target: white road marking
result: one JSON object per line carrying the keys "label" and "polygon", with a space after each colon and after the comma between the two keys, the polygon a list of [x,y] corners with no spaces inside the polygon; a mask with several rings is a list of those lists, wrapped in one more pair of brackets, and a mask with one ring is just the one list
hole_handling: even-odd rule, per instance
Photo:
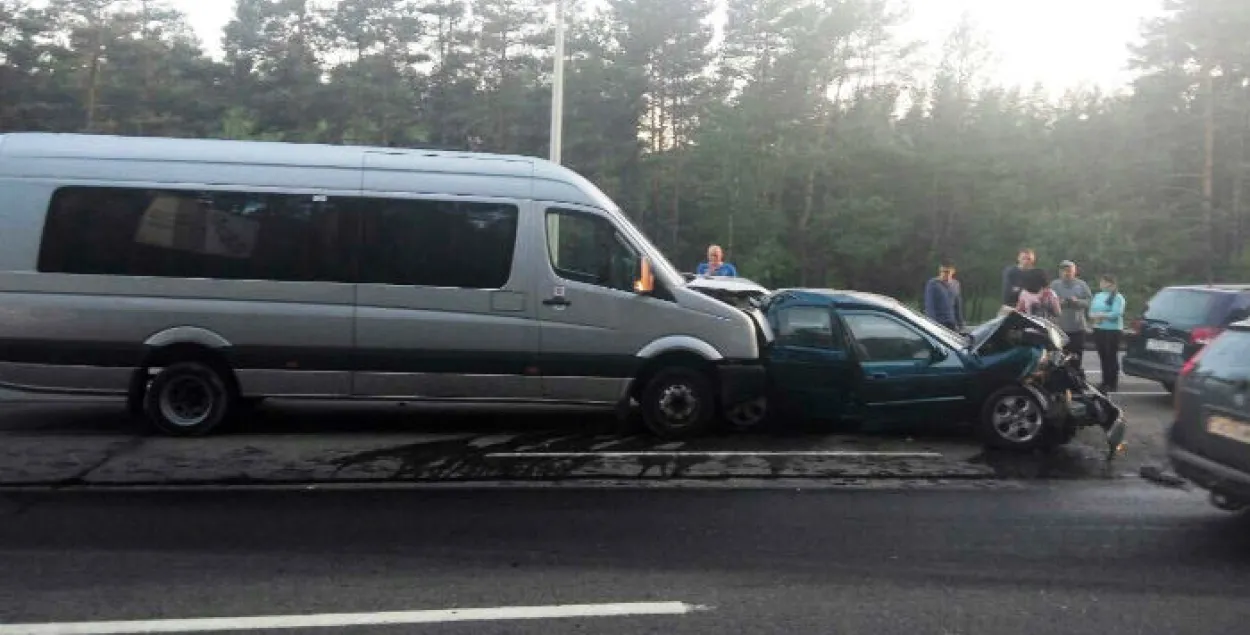
{"label": "white road marking", "polygon": [[633,458],[668,457],[676,458],[691,457],[721,458],[762,457],[830,458],[942,458],[942,454],[935,452],[848,451],[652,451],[590,451],[586,452],[502,452],[485,454],[487,458]]}
{"label": "white road marking", "polygon": [[608,448],[625,444],[632,441],[636,440],[637,437],[633,436],[629,436],[624,438],[616,438],[592,445],[589,449],[592,451],[598,451],[605,450]]}
{"label": "white road marking", "polygon": [[501,445],[510,442],[519,435],[485,435],[474,438],[468,445],[474,448],[484,448],[493,445]]}
{"label": "white road marking", "polygon": [[685,445],[685,442],[672,442],[656,446],[656,449],[659,450],[672,451],[677,450]]}
{"label": "white road marking", "polygon": [[0,625],[0,635],[120,635],[142,633],[171,633],[337,627],[462,622],[657,615],[681,615],[709,608],[675,601],[628,603],[508,607],[383,612],[177,619]]}

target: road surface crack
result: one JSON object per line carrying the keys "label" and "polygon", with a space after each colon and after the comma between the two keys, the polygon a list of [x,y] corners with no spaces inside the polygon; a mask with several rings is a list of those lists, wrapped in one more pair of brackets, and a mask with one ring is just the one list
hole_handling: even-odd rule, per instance
{"label": "road surface crack", "polygon": [[110,462],[139,448],[145,442],[145,438],[141,436],[135,436],[123,442],[119,442],[108,450],[101,459],[84,468],[77,473],[54,484],[54,487],[61,488],[88,485],[87,479],[90,475]]}

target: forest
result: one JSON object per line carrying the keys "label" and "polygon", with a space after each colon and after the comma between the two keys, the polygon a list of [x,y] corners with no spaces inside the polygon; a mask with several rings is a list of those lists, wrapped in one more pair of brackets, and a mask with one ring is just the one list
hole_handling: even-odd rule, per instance
{"label": "forest", "polygon": [[[1140,41],[1124,44],[1133,84],[1113,92],[998,86],[987,78],[992,52],[970,19],[927,49],[897,36],[907,6],[888,0],[568,0],[563,163],[602,187],[683,270],[693,270],[709,243],[720,243],[741,274],[766,285],[856,288],[915,300],[942,257],[955,260],[972,313],[982,316],[993,308],[1002,269],[1022,246],[1034,247],[1044,268],[1071,257],[1091,282],[1102,272],[1115,273],[1132,305],[1167,283],[1250,282],[1250,201],[1247,193],[1250,153],[1250,3],[1243,0],[1159,0],[1167,11],[1142,25]],[[211,48],[162,0],[0,0],[0,130],[228,138],[482,151],[547,157],[554,30],[552,0],[237,0],[233,17]]]}

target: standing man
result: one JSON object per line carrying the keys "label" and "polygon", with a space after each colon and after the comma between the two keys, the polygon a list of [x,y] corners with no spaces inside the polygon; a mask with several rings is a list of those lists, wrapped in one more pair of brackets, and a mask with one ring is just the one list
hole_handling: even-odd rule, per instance
{"label": "standing man", "polygon": [[1004,307],[1017,307],[1020,291],[1024,288],[1026,279],[1026,272],[1034,268],[1036,258],[1034,250],[1030,248],[1023,248],[1018,251],[1017,264],[1006,267],[1002,275],[1002,301]]}
{"label": "standing man", "polygon": [[1077,368],[1081,367],[1085,346],[1087,327],[1086,315],[1093,297],[1092,291],[1086,282],[1078,278],[1076,264],[1070,260],[1059,262],[1060,276],[1049,285],[1059,299],[1061,308],[1058,324],[1069,338],[1068,345],[1064,348],[1077,356]]}
{"label": "standing man", "polygon": [[737,269],[730,263],[724,261],[723,250],[719,245],[712,244],[707,251],[707,261],[699,264],[696,273],[701,276],[713,276],[738,277]]}
{"label": "standing man", "polygon": [[954,278],[956,271],[955,265],[950,260],[945,260],[940,264],[937,277],[931,279],[926,283],[924,295],[924,309],[927,316],[948,329],[959,332],[963,325],[963,314],[960,284]]}

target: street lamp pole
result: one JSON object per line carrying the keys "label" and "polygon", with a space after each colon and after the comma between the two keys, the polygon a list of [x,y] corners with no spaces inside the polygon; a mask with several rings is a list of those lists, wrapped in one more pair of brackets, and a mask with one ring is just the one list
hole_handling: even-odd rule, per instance
{"label": "street lamp pole", "polygon": [[565,6],[565,0],[556,0],[555,46],[550,131],[550,160],[558,165],[561,161],[562,137],[564,68],[565,48],[565,18],[564,14]]}

